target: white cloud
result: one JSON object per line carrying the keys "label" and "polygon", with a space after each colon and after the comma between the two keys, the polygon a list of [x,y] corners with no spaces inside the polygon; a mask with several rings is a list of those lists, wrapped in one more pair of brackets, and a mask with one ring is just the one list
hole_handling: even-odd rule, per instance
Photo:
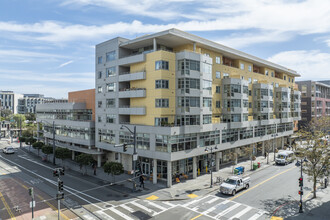
{"label": "white cloud", "polygon": [[71,60],[70,61],[63,63],[58,66],[58,68],[61,68],[74,62],[75,61]]}
{"label": "white cloud", "polygon": [[330,53],[323,53],[318,50],[309,50],[311,51],[303,50],[298,50],[294,51],[285,51],[274,55],[267,60],[284,66],[297,71],[302,76],[296,80],[322,80],[329,79],[330,59]]}

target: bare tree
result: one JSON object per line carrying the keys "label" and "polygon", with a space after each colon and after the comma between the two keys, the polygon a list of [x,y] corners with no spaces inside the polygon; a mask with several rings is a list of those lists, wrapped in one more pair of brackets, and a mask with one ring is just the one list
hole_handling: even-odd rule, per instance
{"label": "bare tree", "polygon": [[329,127],[329,117],[320,117],[322,118],[313,119],[305,128],[300,130],[298,133],[303,140],[304,138],[306,145],[299,146],[297,150],[299,157],[306,158],[308,162],[305,162],[303,168],[303,172],[307,174],[309,178],[313,183],[313,198],[316,198],[317,183],[321,181],[328,172],[329,174],[330,164],[330,148],[328,145],[328,141],[326,137],[330,130]]}

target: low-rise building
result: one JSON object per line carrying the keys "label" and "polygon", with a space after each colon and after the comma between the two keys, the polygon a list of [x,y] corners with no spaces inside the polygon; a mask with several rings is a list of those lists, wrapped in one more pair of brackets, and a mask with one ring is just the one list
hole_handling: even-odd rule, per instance
{"label": "low-rise building", "polygon": [[13,114],[17,114],[18,113],[19,99],[23,98],[24,96],[21,94],[15,93],[12,91],[0,91],[0,105],[2,110],[6,109],[12,111]]}
{"label": "low-rise building", "polygon": [[54,100],[54,98],[44,97],[44,95],[40,94],[24,94],[24,97],[19,99],[18,102],[18,112],[19,114],[34,113],[35,115],[36,111],[36,105],[45,103],[45,101],[50,101]]}

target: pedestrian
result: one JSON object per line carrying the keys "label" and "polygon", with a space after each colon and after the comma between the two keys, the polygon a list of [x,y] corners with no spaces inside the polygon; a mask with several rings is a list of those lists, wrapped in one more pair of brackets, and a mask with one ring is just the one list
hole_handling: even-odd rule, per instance
{"label": "pedestrian", "polygon": [[94,175],[96,175],[96,164],[94,163],[93,165]]}
{"label": "pedestrian", "polygon": [[266,160],[267,153],[265,151],[264,156]]}
{"label": "pedestrian", "polygon": [[327,188],[328,180],[327,176],[326,178],[325,176],[324,183],[325,188]]}
{"label": "pedestrian", "polygon": [[140,175],[140,188],[142,185],[144,190],[144,179],[143,175]]}

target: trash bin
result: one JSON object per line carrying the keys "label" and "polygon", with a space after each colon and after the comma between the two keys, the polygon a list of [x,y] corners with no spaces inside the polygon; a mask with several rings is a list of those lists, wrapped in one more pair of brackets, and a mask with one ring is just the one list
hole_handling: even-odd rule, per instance
{"label": "trash bin", "polygon": [[253,170],[256,170],[258,168],[258,164],[256,163],[254,163],[253,166]]}
{"label": "trash bin", "polygon": [[245,167],[241,166],[236,168],[234,168],[238,170],[238,174],[240,174],[244,173],[244,168]]}
{"label": "trash bin", "polygon": [[258,162],[258,168],[260,168],[261,164],[262,163]]}

